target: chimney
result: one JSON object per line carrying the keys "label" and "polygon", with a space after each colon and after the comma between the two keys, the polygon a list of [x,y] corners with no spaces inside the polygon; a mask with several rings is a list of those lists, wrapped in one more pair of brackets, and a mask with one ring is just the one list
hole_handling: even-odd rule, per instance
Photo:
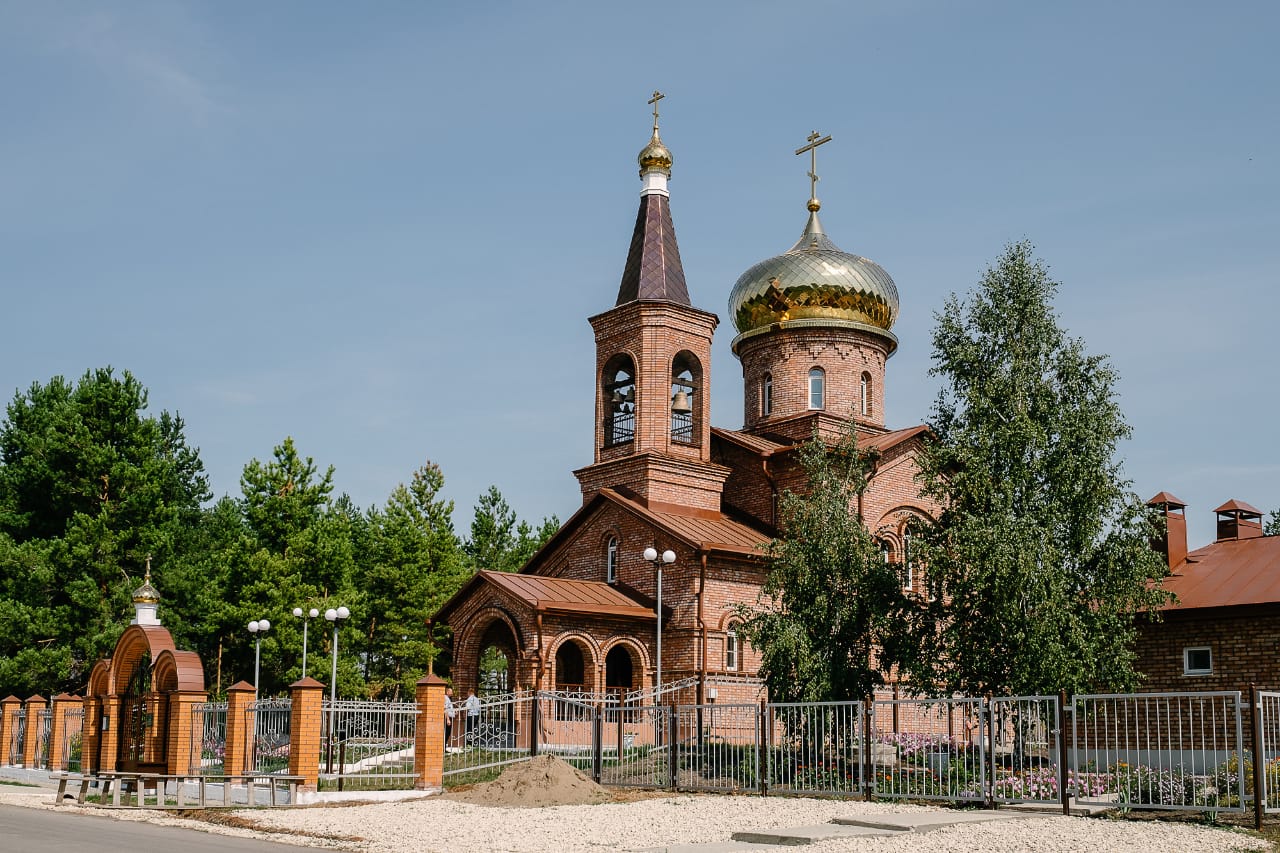
{"label": "chimney", "polygon": [[1153,508],[1163,526],[1163,534],[1153,538],[1151,542],[1152,548],[1166,557],[1166,565],[1171,571],[1185,561],[1187,553],[1186,523],[1184,511],[1186,504],[1168,492],[1162,491],[1148,501],[1147,505]]}
{"label": "chimney", "polygon": [[1262,512],[1246,503],[1232,499],[1215,510],[1217,517],[1217,542],[1258,538],[1263,536]]}

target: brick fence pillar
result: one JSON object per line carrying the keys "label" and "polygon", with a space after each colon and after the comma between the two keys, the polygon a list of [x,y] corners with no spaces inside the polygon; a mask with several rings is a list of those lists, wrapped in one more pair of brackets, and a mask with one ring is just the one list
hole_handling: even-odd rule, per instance
{"label": "brick fence pillar", "polygon": [[40,713],[46,709],[48,704],[45,698],[36,694],[26,700],[25,734],[22,757],[22,766],[29,769],[36,768],[40,738]]}
{"label": "brick fence pillar", "polygon": [[167,773],[171,775],[199,773],[201,764],[203,730],[196,731],[193,708],[196,704],[207,701],[207,693],[203,691],[176,691],[168,694],[167,735],[166,755],[167,759]]}
{"label": "brick fence pillar", "polygon": [[81,771],[87,774],[99,771],[99,747],[101,736],[102,712],[102,701],[100,697],[92,696],[86,696],[83,700],[82,752]]}
{"label": "brick fence pillar", "polygon": [[290,717],[290,742],[289,775],[304,777],[303,790],[314,791],[318,788],[318,780],[321,744],[322,710],[324,685],[315,679],[306,676],[290,685],[291,704]]}
{"label": "brick fence pillar", "polygon": [[119,758],[119,746],[123,722],[121,710],[122,702],[119,695],[112,694],[105,697],[102,702],[99,733],[100,737],[98,748],[99,765],[96,769],[102,772],[113,772],[117,770]]}
{"label": "brick fence pillar", "polygon": [[70,710],[79,706],[81,701],[78,697],[63,693],[53,697],[51,701],[52,709],[48,755],[49,769],[53,771],[66,770],[68,761],[67,747],[67,717]]}
{"label": "brick fence pillar", "polygon": [[253,685],[241,680],[227,689],[226,741],[225,750],[224,773],[228,775],[240,775],[248,773],[251,748],[254,737],[254,722],[249,715],[249,705],[253,702],[255,691]]}
{"label": "brick fence pillar", "polygon": [[416,778],[415,789],[438,791],[442,789],[444,754],[444,693],[446,685],[445,681],[432,673],[416,682],[416,699],[419,713],[416,728],[414,764]]}
{"label": "brick fence pillar", "polygon": [[22,700],[15,696],[11,695],[0,701],[0,765],[8,765],[12,762],[10,752],[17,724],[16,713],[22,704]]}

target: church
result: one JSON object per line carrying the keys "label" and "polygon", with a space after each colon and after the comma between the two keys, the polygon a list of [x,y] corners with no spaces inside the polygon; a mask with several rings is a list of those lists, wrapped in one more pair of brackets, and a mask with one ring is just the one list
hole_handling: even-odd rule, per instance
{"label": "church", "polygon": [[828,138],[814,133],[796,153],[810,156],[808,215],[800,238],[788,251],[756,263],[739,277],[727,299],[735,336],[731,345],[744,377],[743,426],[735,430],[710,424],[711,347],[720,318],[691,304],[674,229],[668,188],[674,158],[659,136],[659,93],[654,92],[652,137],[637,157],[642,188],[632,239],[613,306],[589,318],[596,344],[592,462],[575,471],[584,504],[518,573],[480,571],[432,619],[452,629],[452,681],[459,695],[547,689],[583,696],[617,695],[625,701],[737,702],[761,699],[758,655],[737,635],[736,606],[757,606],[766,570],[763,549],[776,534],[778,498],[784,491],[803,492],[807,482],[794,451],[815,434],[837,441],[853,418],[859,445],[879,451],[873,477],[856,509],[881,543],[887,561],[899,564],[904,589],[923,591],[923,579],[912,565],[909,528],[912,518],[933,518],[937,507],[920,496],[916,478],[924,425],[889,430],[885,416],[886,363],[898,345],[892,329],[900,305],[896,285],[886,271],[869,259],[839,250],[818,220],[816,151]]}

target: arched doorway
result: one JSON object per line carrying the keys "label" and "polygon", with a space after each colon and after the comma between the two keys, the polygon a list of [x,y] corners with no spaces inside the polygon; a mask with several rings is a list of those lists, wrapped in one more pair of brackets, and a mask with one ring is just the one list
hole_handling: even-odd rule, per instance
{"label": "arched doorway", "polygon": [[620,644],[614,646],[607,654],[605,660],[605,689],[608,694],[624,694],[637,688],[636,675],[640,667],[636,665],[632,652],[627,646]]}
{"label": "arched doorway", "polygon": [[516,640],[511,630],[503,620],[497,618],[485,629],[480,642],[475,683],[477,696],[486,696],[512,692],[515,688]]}
{"label": "arched doorway", "polygon": [[577,643],[569,640],[560,644],[555,656],[555,689],[559,692],[581,692],[586,690],[586,666],[582,650]]}

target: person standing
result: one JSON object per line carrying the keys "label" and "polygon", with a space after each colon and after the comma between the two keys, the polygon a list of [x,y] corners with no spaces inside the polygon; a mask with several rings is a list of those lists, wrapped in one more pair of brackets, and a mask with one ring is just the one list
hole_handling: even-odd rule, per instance
{"label": "person standing", "polygon": [[451,745],[451,736],[456,710],[453,701],[453,692],[451,686],[447,686],[445,691],[444,704],[445,747],[447,752]]}
{"label": "person standing", "polygon": [[479,721],[481,702],[475,694],[474,689],[470,689],[464,704],[466,712],[466,735],[469,743],[472,738],[474,732]]}

